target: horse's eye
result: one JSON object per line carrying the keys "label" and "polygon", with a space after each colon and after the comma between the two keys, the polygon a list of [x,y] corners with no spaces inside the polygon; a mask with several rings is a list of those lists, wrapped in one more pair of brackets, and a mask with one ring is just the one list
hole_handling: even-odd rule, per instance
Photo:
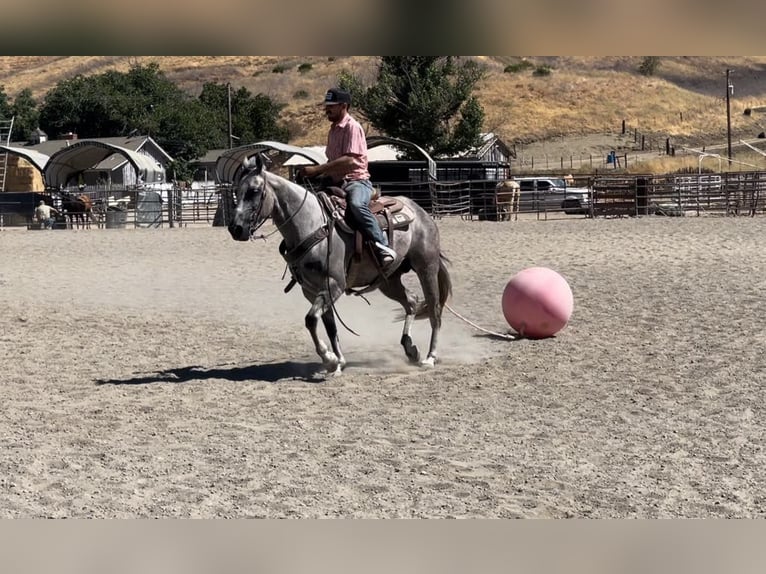
{"label": "horse's eye", "polygon": [[250,202],[248,201],[253,201],[254,198],[257,191],[257,189],[250,187],[248,187],[244,195],[244,200]]}

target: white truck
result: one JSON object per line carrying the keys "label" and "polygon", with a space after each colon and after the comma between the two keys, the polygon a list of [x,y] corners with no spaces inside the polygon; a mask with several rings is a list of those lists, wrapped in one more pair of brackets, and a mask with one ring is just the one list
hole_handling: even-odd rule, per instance
{"label": "white truck", "polygon": [[589,213],[591,202],[591,192],[589,188],[567,186],[566,179],[555,177],[513,177],[520,185],[520,192],[519,211],[562,211],[568,214],[585,214]]}

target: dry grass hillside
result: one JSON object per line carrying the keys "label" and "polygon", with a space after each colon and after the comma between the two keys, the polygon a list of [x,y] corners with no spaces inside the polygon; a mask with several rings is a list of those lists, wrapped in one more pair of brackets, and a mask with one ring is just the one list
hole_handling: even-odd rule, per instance
{"label": "dry grass hillside", "polygon": [[[600,153],[602,148],[616,145],[607,138],[619,132],[622,121],[659,143],[669,136],[676,145],[708,145],[726,142],[725,69],[733,68],[732,80],[735,88],[731,101],[731,122],[734,141],[756,137],[766,123],[766,114],[745,116],[744,109],[766,105],[766,57],[663,57],[656,75],[648,77],[637,73],[641,57],[527,57],[533,67],[520,72],[504,73],[505,65],[520,62],[518,57],[477,56],[490,71],[477,92],[487,114],[486,129],[497,133],[507,142],[532,151],[537,146],[563,154]],[[133,63],[158,62],[167,76],[192,93],[197,93],[204,81],[231,82],[234,87],[244,86],[255,93],[263,93],[287,105],[285,117],[296,135],[291,143],[302,145],[323,143],[327,126],[317,102],[344,68],[372,80],[375,76],[377,59],[373,57],[162,56],[14,57],[0,57],[0,83],[11,97],[26,87],[39,99],[58,81],[76,74],[95,74],[111,69],[126,70]],[[535,66],[550,66],[550,75],[534,75]],[[311,64],[311,70],[300,72],[300,64]],[[629,147],[634,138],[627,138],[622,143]],[[607,136],[603,140],[591,136]]]}

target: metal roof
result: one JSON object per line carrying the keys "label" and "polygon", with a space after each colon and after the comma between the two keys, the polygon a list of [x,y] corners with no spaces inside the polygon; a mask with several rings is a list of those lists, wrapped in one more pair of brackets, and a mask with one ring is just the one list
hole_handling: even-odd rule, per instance
{"label": "metal roof", "polygon": [[26,148],[0,145],[0,150],[17,155],[24,158],[34,166],[42,173],[49,159],[49,156],[38,151]]}
{"label": "metal roof", "polygon": [[367,145],[368,149],[385,145],[393,145],[399,147],[409,147],[415,149],[423,156],[427,163],[429,179],[435,181],[437,177],[436,163],[426,150],[411,142],[397,138],[385,136],[371,136],[367,138]]}
{"label": "metal roof", "polygon": [[66,147],[61,149],[51,155],[43,171],[46,186],[56,188],[66,185],[71,177],[80,172],[94,167],[113,154],[120,154],[130,162],[143,182],[152,183],[163,179],[164,169],[151,158],[141,153],[116,145],[97,140],[79,140]]}
{"label": "metal roof", "polygon": [[274,151],[277,160],[282,163],[294,155],[301,155],[315,164],[326,163],[326,157],[323,153],[310,148],[294,146],[272,141],[262,141],[226,150],[221,154],[216,162],[216,173],[219,183],[232,183],[236,181],[243,164],[246,159],[255,155],[260,152]]}
{"label": "metal roof", "polygon": [[480,142],[478,146],[464,151],[446,159],[475,158],[479,160],[483,160],[492,147],[497,146],[507,157],[515,157],[515,153],[495,134],[490,132],[480,134]]}
{"label": "metal roof", "polygon": [[[263,141],[223,151],[216,162],[216,173],[219,183],[234,183],[244,162],[248,158],[260,152],[273,151],[279,162],[283,164],[296,155],[303,157],[315,164],[321,164],[327,161],[326,155],[322,150],[315,147],[299,147],[272,141]],[[426,151],[415,144],[401,139],[384,136],[369,136],[367,140],[368,149],[386,145],[394,145],[400,147],[409,147],[415,149],[424,156],[428,166],[428,173],[431,180],[436,180],[436,163]]]}

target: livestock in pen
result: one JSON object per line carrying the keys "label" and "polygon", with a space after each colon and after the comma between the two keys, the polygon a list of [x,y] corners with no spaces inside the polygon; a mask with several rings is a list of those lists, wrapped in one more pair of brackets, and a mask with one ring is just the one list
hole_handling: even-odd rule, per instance
{"label": "livestock in pen", "polygon": [[67,219],[67,226],[70,228],[90,228],[91,222],[98,223],[96,216],[94,215],[93,202],[91,198],[85,194],[80,194],[76,195],[66,191],[61,191],[60,193],[62,204],[63,212]]}
{"label": "livestock in pen", "polygon": [[518,216],[520,193],[520,184],[512,179],[499,182],[497,185],[495,191],[497,214],[497,218],[501,221],[509,221],[513,218],[518,220]]}

